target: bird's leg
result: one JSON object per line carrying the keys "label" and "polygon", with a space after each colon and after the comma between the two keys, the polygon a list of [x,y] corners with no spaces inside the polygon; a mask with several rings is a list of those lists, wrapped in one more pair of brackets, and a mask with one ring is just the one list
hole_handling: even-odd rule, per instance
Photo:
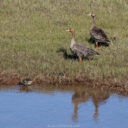
{"label": "bird's leg", "polygon": [[83,58],[79,57],[80,63],[82,63],[82,59]]}
{"label": "bird's leg", "polygon": [[98,48],[98,42],[96,42],[96,48]]}

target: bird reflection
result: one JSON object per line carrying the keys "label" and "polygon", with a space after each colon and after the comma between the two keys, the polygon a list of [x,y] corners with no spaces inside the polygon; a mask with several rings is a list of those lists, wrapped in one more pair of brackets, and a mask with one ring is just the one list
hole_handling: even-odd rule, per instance
{"label": "bird reflection", "polygon": [[32,87],[30,86],[21,86],[20,88],[20,92],[31,92],[32,91]]}
{"label": "bird reflection", "polygon": [[103,103],[101,104],[105,103],[105,100],[109,98],[110,94],[111,93],[105,90],[95,89],[84,89],[86,90],[78,91],[79,90],[75,91],[75,92],[72,97],[72,102],[74,106],[74,110],[73,119],[75,121],[77,121],[78,115],[78,105],[81,103],[87,102],[91,97],[93,103],[95,107],[95,111],[93,115],[94,119],[97,119],[98,115],[98,108],[101,103]]}

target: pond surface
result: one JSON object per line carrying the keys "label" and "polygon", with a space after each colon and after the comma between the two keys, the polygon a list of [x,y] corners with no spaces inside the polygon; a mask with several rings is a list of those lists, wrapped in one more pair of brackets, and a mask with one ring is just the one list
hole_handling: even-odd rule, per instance
{"label": "pond surface", "polygon": [[64,88],[42,87],[28,87],[30,88],[15,86],[17,87],[5,88],[0,87],[0,128],[128,128],[128,97],[120,96],[115,93],[108,90],[100,89],[84,88],[86,87],[80,88],[68,87]]}

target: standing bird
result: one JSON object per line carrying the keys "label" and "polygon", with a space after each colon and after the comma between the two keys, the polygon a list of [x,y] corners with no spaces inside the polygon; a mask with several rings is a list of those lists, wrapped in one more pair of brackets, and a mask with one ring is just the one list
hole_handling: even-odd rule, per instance
{"label": "standing bird", "polygon": [[76,43],[75,38],[75,32],[73,28],[68,28],[70,29],[65,30],[72,33],[72,36],[70,48],[73,54],[77,55],[77,56],[79,59],[81,63],[83,61],[81,60],[85,57],[91,56],[95,55],[95,56],[100,54],[98,53],[92,49],[85,46],[85,45],[78,43]]}
{"label": "standing bird", "polygon": [[92,26],[90,30],[90,34],[93,39],[95,40],[96,44],[96,49],[98,46],[98,42],[103,43],[107,45],[109,45],[108,41],[109,42],[110,42],[107,36],[103,30],[99,28],[96,27],[95,22],[95,14],[91,14],[93,13],[89,14],[88,16],[91,16],[93,18],[93,22]]}

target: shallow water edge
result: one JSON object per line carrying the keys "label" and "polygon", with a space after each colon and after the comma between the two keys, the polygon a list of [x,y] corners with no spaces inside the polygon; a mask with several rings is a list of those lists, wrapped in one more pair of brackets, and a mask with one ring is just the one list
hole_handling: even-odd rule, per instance
{"label": "shallow water edge", "polygon": [[[121,83],[114,82],[113,79],[108,78],[104,79],[99,79],[95,80],[85,77],[81,76],[83,77],[69,77],[61,76],[61,75],[57,77],[49,76],[50,77],[45,76],[42,76],[32,77],[33,85],[40,86],[38,85],[45,86],[58,86],[56,87],[61,86],[81,86],[90,87],[95,88],[93,87],[100,88],[104,88],[113,90],[121,93],[128,94],[128,85],[124,84],[123,82]],[[22,81],[25,77],[21,77],[16,74],[12,74],[12,75],[6,73],[2,73],[1,75],[0,73],[0,85],[9,86],[7,87],[11,86],[18,85],[18,83]]]}
{"label": "shallow water edge", "polygon": [[86,127],[90,128],[95,127],[97,128],[102,127],[111,128],[115,127],[119,128],[127,126],[127,117],[128,113],[127,109],[128,103],[128,97],[118,93],[114,91],[110,91],[109,89],[85,87],[86,86],[35,86],[37,85],[25,86],[16,85],[14,86],[9,86],[7,89],[7,86],[0,86],[0,95],[1,99],[0,100],[1,104],[0,109],[1,114],[0,118],[0,122],[1,122],[0,126],[6,128],[10,127],[17,128],[34,128],[38,126],[38,128],[47,127],[45,128],[54,127],[64,128],[71,127],[76,127],[81,128]]}

